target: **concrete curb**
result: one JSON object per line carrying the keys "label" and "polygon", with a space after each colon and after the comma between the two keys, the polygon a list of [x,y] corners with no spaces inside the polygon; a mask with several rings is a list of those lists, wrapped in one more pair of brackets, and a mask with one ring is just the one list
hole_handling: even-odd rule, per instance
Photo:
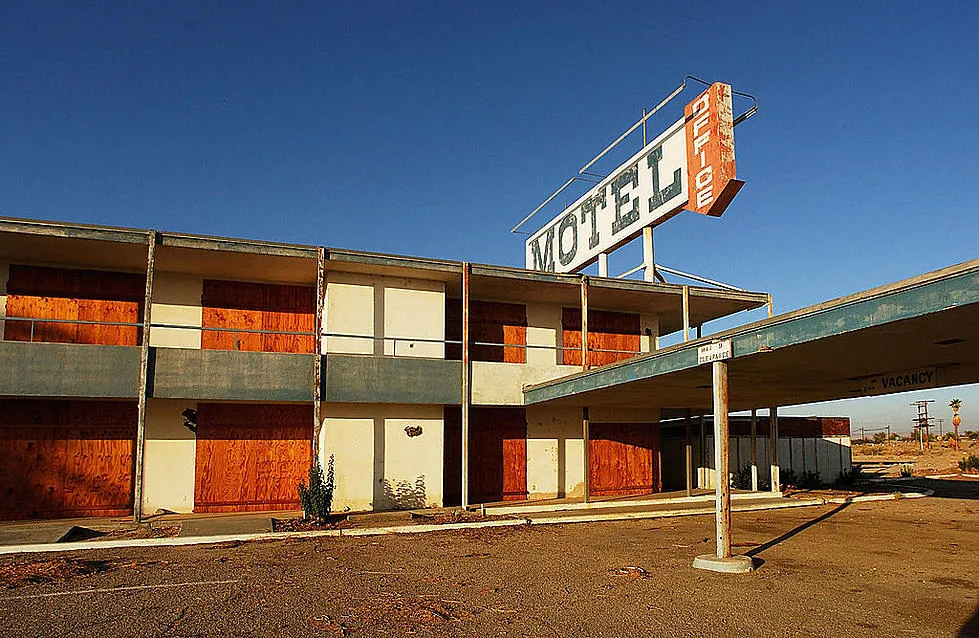
{"label": "concrete curb", "polygon": [[[543,525],[634,520],[713,514],[715,509],[711,506],[707,508],[600,514],[590,514],[568,517],[559,516],[538,518],[526,517],[515,519],[461,523],[398,526],[378,528],[325,530],[296,532],[273,532],[211,536],[134,539],[107,541],[86,541],[67,544],[58,543],[4,546],[0,548],[0,555],[27,553],[49,553],[141,547],[167,547],[218,544],[232,542],[244,542],[335,537],[354,537],[396,534],[412,534],[451,530],[511,527],[525,525]],[[795,500],[786,498],[786,502],[733,505],[732,510],[736,512],[745,512],[824,505],[823,499]]]}
{"label": "concrete curb", "polygon": [[[556,504],[497,506],[484,508],[486,515],[517,515],[550,512],[557,512],[581,510],[590,510],[659,505],[671,505],[703,502],[708,503],[714,503],[715,495],[708,495],[675,497],[651,500],[641,500],[603,501],[587,503],[568,503]],[[774,497],[783,495],[781,493],[767,492],[755,492],[753,493],[740,493],[731,495],[732,503],[741,501],[762,500],[769,500]]]}
{"label": "concrete curb", "polygon": [[962,478],[979,479],[979,474],[976,474],[960,472],[960,473],[951,474],[933,475],[925,475],[914,478],[923,479],[932,479],[955,478]]}
{"label": "concrete curb", "polygon": [[857,502],[863,502],[893,500],[919,498],[928,497],[934,494],[933,490],[923,488],[915,491],[909,490],[905,492],[899,491],[889,494],[871,495],[851,497],[842,497],[822,499],[826,504],[841,504]]}

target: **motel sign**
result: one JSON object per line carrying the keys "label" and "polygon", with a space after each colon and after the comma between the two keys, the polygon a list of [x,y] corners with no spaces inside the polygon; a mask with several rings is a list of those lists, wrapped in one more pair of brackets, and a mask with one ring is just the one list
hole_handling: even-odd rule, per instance
{"label": "motel sign", "polygon": [[526,268],[534,270],[567,273],[576,271],[590,264],[602,253],[616,249],[638,236],[644,227],[658,225],[685,209],[713,216],[720,216],[743,184],[735,176],[731,88],[728,84],[715,83],[685,107],[685,115],[530,237],[525,244]]}

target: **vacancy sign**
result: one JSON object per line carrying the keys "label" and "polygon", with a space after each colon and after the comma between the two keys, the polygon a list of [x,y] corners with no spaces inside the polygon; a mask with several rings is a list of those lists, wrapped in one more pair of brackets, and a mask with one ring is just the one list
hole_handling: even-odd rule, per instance
{"label": "vacancy sign", "polygon": [[527,269],[563,273],[575,272],[595,261],[600,253],[607,253],[635,239],[644,227],[659,225],[685,209],[719,217],[744,183],[735,179],[731,93],[731,85],[716,83],[685,107],[685,117],[676,122],[528,238],[525,244],[525,261]]}
{"label": "vacancy sign", "polygon": [[696,99],[685,107],[684,113],[687,155],[687,174],[689,201],[685,209],[711,216],[720,216],[745,182],[736,179],[731,88],[728,84],[714,83]]}

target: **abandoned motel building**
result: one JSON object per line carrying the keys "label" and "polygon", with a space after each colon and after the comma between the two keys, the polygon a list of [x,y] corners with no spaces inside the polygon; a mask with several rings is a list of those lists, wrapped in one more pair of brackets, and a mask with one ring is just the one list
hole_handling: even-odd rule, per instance
{"label": "abandoned motel building", "polygon": [[[711,412],[668,392],[630,404],[629,395],[581,406],[565,400],[531,400],[528,389],[655,354],[663,336],[692,341],[706,322],[771,304],[768,293],[591,276],[554,274],[500,266],[155,231],[0,218],[0,520],[298,509],[297,490],[315,457],[335,471],[334,511],[374,511],[547,499],[603,499],[714,487]],[[759,490],[771,489],[769,465],[831,481],[850,468],[849,419],[836,417],[778,417],[776,407],[758,404],[758,419],[740,415],[730,418],[732,472],[756,461]],[[709,383],[694,389],[709,398]],[[778,444],[771,456],[772,431]]]}

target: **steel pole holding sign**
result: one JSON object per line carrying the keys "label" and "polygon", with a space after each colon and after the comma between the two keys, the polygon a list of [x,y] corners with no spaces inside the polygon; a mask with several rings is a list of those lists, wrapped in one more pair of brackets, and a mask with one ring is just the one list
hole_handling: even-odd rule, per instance
{"label": "steel pole holding sign", "polygon": [[728,416],[729,410],[728,360],[732,358],[732,340],[724,340],[701,346],[698,350],[698,363],[703,364],[710,363],[712,368],[712,396],[713,408],[715,465],[715,509],[716,555],[702,555],[694,558],[693,567],[719,572],[742,573],[753,570],[753,562],[749,556],[731,556],[731,509],[729,460],[730,444]]}

